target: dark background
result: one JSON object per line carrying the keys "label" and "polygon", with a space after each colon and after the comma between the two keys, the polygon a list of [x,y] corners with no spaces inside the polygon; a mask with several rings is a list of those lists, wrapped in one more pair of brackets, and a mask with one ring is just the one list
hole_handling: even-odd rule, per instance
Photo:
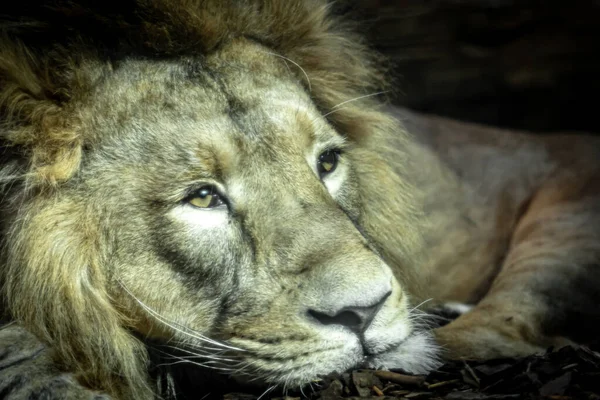
{"label": "dark background", "polygon": [[418,110],[498,126],[540,131],[577,130],[600,132],[600,0],[563,1],[503,0],[339,0],[336,6],[359,22],[359,29],[367,36],[371,45],[392,59],[394,65],[392,73],[397,79],[399,90],[394,102]]}

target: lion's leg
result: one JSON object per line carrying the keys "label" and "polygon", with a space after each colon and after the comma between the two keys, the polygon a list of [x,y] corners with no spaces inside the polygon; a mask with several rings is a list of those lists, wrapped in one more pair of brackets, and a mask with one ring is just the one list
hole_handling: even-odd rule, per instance
{"label": "lion's leg", "polygon": [[582,201],[562,201],[552,204],[547,204],[552,197],[548,195],[535,202],[520,222],[514,234],[511,246],[503,265],[489,292],[478,305],[449,324],[436,330],[437,339],[446,350],[447,358],[463,358],[486,359],[500,357],[519,356],[543,351],[550,346],[559,346],[573,342],[583,343],[598,336],[600,332],[600,199],[594,195]]}

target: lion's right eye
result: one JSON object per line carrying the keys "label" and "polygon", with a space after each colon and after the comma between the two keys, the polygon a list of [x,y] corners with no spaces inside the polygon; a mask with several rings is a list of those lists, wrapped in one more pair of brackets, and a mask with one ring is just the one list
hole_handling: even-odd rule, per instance
{"label": "lion's right eye", "polygon": [[332,173],[336,169],[337,165],[340,155],[340,150],[327,150],[320,155],[318,161],[317,167],[319,175],[321,179],[326,175]]}
{"label": "lion's right eye", "polygon": [[199,208],[212,208],[217,207],[224,204],[224,203],[220,195],[216,191],[213,186],[203,186],[187,198],[187,202],[193,206]]}

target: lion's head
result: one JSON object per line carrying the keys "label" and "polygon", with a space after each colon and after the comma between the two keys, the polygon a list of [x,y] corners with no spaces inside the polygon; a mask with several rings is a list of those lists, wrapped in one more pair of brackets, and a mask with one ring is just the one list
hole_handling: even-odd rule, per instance
{"label": "lion's head", "polygon": [[414,254],[419,246],[419,211],[412,198],[413,189],[405,177],[405,135],[369,95],[383,84],[376,58],[332,16],[321,1],[214,1],[199,2],[171,1],[141,2],[123,13],[69,5],[38,13],[21,10],[22,17],[8,26],[0,46],[1,124],[0,194],[2,198],[3,282],[6,311],[55,349],[58,360],[89,384],[127,398],[146,398],[153,389],[147,379],[146,337],[178,348],[197,363],[273,384],[300,386],[320,375],[359,366],[400,368],[422,373],[435,363],[428,333],[421,331],[411,310],[417,297]]}

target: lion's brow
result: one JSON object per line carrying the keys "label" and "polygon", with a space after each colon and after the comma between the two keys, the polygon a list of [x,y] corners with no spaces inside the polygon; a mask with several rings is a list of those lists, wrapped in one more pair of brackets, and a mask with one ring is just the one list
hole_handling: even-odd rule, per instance
{"label": "lion's brow", "polygon": [[210,145],[204,145],[198,147],[195,152],[200,161],[200,165],[196,166],[197,169],[201,169],[203,175],[206,175],[218,181],[223,181],[226,175],[226,171],[230,169],[232,163],[231,158],[233,155],[231,151],[224,148],[220,148]]}

